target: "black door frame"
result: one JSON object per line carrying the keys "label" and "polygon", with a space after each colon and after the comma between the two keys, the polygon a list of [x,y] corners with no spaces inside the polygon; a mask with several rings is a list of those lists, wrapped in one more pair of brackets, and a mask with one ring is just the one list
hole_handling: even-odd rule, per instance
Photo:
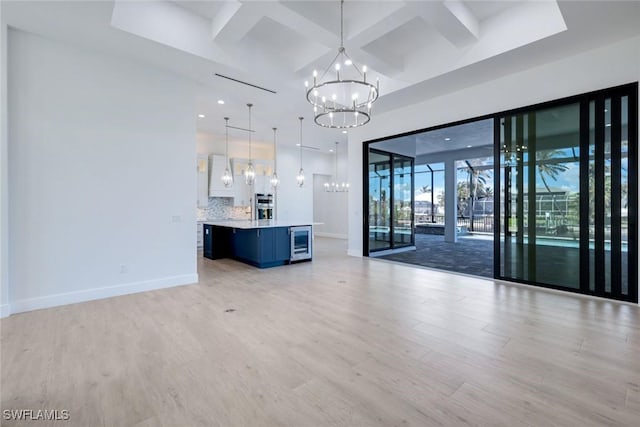
{"label": "black door frame", "polygon": [[[638,299],[638,271],[637,264],[638,254],[637,229],[638,205],[637,201],[638,157],[638,83],[636,82],[511,110],[494,115],[494,164],[499,166],[495,168],[494,181],[494,188],[500,189],[501,170],[500,165],[500,119],[506,117],[522,118],[526,114],[541,110],[573,104],[578,104],[580,108],[580,243],[580,287],[576,289],[504,276],[500,274],[501,260],[500,241],[501,209],[499,196],[494,198],[494,278],[513,282],[637,303]],[[605,280],[604,209],[604,105],[605,99],[611,99],[611,122],[620,118],[620,101],[623,96],[628,96],[628,165],[634,165],[633,172],[628,174],[628,295],[621,295],[621,272],[617,267],[621,264],[619,206],[611,208],[619,210],[612,214],[612,248],[618,242],[618,248],[611,251],[611,291],[606,291],[604,284]],[[595,103],[595,134],[594,138],[596,150],[595,154],[596,172],[595,181],[596,191],[595,204],[596,218],[595,231],[595,288],[590,290],[589,229],[581,224],[588,224],[589,206],[588,185],[588,174],[590,134],[589,111],[590,103]],[[612,148],[612,174],[619,172],[621,135],[619,127],[612,126],[611,144]],[[615,197],[620,195],[620,185],[615,185],[612,180],[612,191]],[[508,202],[505,195],[505,211]],[[618,230],[613,229],[617,224]]]}
{"label": "black door frame", "polygon": [[[366,151],[363,156],[363,165],[366,165],[363,175],[363,188],[367,189],[366,198],[363,191],[364,204],[363,209],[363,241],[364,255],[369,256],[370,252],[376,252],[396,249],[413,246],[415,245],[415,216],[413,213],[415,203],[414,199],[415,183],[415,158],[400,154],[372,148],[365,144]],[[390,156],[390,228],[389,232],[390,236],[390,244],[389,248],[369,251],[369,205],[368,201],[369,175],[369,152]],[[412,208],[411,223],[411,242],[407,244],[396,245],[394,237],[394,222],[395,218],[393,206],[395,201],[394,188],[395,183],[394,164],[397,157],[410,160],[411,164],[411,204]]]}
{"label": "black door frame", "polygon": [[[638,270],[637,266],[638,252],[637,226],[638,210],[638,82],[622,85],[508,110],[402,133],[369,140],[363,142],[362,158],[363,180],[362,202],[363,256],[369,256],[368,228],[368,153],[372,144],[390,139],[413,135],[487,119],[494,119],[494,171],[498,171],[500,154],[500,117],[512,115],[574,103],[580,103],[581,139],[585,138],[588,145],[588,135],[584,135],[585,120],[588,128],[588,106],[590,101],[623,94],[628,97],[629,114],[628,145],[629,170],[635,172],[628,175],[628,195],[629,199],[628,218],[628,244],[629,270],[628,274],[629,294],[627,298],[618,298],[615,293],[605,294],[591,291],[582,284],[579,290],[511,279],[503,279],[510,281],[580,293],[634,302],[638,303]],[[494,278],[500,279],[500,239],[495,237],[500,230],[500,194],[494,194]],[[588,271],[588,257],[581,253],[580,260],[581,271]],[[580,203],[581,214],[588,211],[588,200],[581,196]],[[500,173],[494,173],[494,188],[500,188]],[[585,142],[581,140],[581,169],[584,155],[588,157],[588,151],[582,149]],[[580,174],[580,187],[584,189],[585,173]],[[582,240],[585,232],[588,240],[588,229],[582,226],[580,238]],[[584,250],[588,251],[588,246]]]}

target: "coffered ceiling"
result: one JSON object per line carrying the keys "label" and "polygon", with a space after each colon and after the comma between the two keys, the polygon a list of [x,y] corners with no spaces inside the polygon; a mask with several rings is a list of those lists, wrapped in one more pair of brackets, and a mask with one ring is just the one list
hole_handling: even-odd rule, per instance
{"label": "coffered ceiling", "polygon": [[[199,82],[197,110],[206,117],[198,120],[199,131],[223,135],[224,115],[238,126],[247,126],[246,102],[253,102],[256,138],[270,141],[274,125],[279,128],[282,143],[294,144],[298,139],[298,115],[306,116],[306,136],[326,150],[345,137],[341,132],[312,126],[311,107],[306,103],[303,84],[315,68],[322,71],[336,54],[340,41],[340,1],[115,1],[99,2],[1,2],[9,25],[57,39],[135,58],[178,73]],[[607,43],[640,34],[640,2],[506,1],[439,0],[425,1],[347,1],[344,5],[345,47],[356,62],[369,66],[371,78],[379,78],[381,96],[374,108],[374,115],[432,97]],[[264,88],[268,91],[215,76],[217,73]]]}

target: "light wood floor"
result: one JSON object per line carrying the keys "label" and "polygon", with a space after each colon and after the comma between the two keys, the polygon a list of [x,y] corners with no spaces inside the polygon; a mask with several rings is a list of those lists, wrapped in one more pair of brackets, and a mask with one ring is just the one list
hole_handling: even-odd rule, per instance
{"label": "light wood floor", "polygon": [[69,409],[70,422],[3,423],[3,425],[126,426],[146,427],[229,426],[446,426],[469,425],[504,426],[640,426],[640,307],[453,275],[381,261],[347,257],[345,241],[317,238],[314,262],[261,270],[228,260],[199,260],[200,283],[193,285],[15,315],[2,320],[2,409]]}

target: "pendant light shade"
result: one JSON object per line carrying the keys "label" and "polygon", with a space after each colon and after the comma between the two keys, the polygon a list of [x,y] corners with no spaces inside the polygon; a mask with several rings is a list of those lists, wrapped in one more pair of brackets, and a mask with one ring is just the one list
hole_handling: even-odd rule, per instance
{"label": "pendant light shade", "polygon": [[274,162],[274,166],[273,173],[270,180],[270,183],[273,190],[277,190],[278,184],[279,186],[279,179],[277,173],[277,165],[276,138],[276,134],[277,128],[274,127],[273,130],[274,137],[273,142]]}
{"label": "pendant light shade", "polygon": [[255,179],[255,169],[252,162],[252,152],[251,150],[252,146],[251,135],[252,131],[251,122],[251,109],[254,104],[248,103],[247,106],[249,110],[249,162],[247,168],[245,172],[245,183],[250,186],[254,185]]}
{"label": "pendant light shade", "polygon": [[300,187],[304,186],[305,177],[304,172],[302,165],[302,122],[304,118],[303,117],[299,117],[300,123],[300,141],[299,145],[300,153],[300,168],[298,174],[296,178],[297,185]]}
{"label": "pendant light shade", "polygon": [[228,125],[229,117],[224,117],[225,123],[225,169],[223,174],[221,178],[224,186],[228,188],[233,185],[233,176],[230,171],[229,165],[228,150]]}

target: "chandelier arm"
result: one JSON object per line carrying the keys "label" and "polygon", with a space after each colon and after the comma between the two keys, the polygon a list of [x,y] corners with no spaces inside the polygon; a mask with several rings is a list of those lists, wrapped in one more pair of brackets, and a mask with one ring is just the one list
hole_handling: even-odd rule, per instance
{"label": "chandelier arm", "polygon": [[323,73],[320,77],[319,80],[322,80],[330,69],[331,69],[333,65],[336,61],[342,52],[339,51],[333,59],[326,68]]}
{"label": "chandelier arm", "polygon": [[357,65],[346,51],[346,49],[345,48],[342,52],[345,57],[352,61],[352,62],[351,66],[355,68],[358,73],[359,73],[362,77],[363,73]]}

